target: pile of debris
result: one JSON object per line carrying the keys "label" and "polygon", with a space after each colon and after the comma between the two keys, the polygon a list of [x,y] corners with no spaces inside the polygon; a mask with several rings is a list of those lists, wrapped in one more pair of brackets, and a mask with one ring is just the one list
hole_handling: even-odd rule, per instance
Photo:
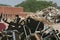
{"label": "pile of debris", "polygon": [[56,9],[58,8],[53,7],[50,7],[46,8],[38,12],[37,12],[40,17],[44,17],[45,18],[51,22],[56,23],[60,23],[60,10]]}
{"label": "pile of debris", "polygon": [[[54,25],[54,23],[58,23],[60,21],[60,14],[59,14],[60,13],[59,10],[53,7],[49,7],[42,10],[40,12],[37,12],[38,14],[29,14],[28,16],[22,19],[21,19],[19,15],[15,15],[15,18],[13,19],[13,21],[8,22],[8,19],[7,18],[4,18],[1,16],[1,19],[0,19],[1,21],[0,21],[1,23],[0,23],[1,26],[2,21],[5,22],[3,24],[5,23],[9,25],[7,27],[8,27],[7,29],[2,29],[0,34],[1,36],[0,37],[1,40],[60,40],[60,31],[59,31],[60,29],[58,29],[59,28],[58,26],[60,26],[60,25],[56,26],[57,24]],[[56,26],[56,27],[55,26]],[[1,28],[1,27],[0,27]],[[56,29],[55,29],[56,28]]]}

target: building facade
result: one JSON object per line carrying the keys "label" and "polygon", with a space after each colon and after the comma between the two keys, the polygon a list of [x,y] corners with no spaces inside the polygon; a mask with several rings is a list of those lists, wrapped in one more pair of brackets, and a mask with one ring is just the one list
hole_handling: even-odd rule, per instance
{"label": "building facade", "polygon": [[22,17],[26,16],[28,14],[24,14],[23,12],[23,8],[21,7],[16,7],[4,6],[0,6],[0,16],[2,13],[3,17],[13,18],[11,17],[15,17],[13,16],[18,15]]}

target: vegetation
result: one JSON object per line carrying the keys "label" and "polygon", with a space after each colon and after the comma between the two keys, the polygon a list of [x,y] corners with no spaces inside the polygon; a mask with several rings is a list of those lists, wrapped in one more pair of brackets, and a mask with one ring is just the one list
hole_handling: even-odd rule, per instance
{"label": "vegetation", "polygon": [[20,6],[24,8],[24,11],[29,12],[37,12],[35,11],[40,10],[50,6],[52,6],[56,7],[57,5],[58,4],[54,3],[51,1],[47,2],[49,1],[42,1],[30,0],[25,0],[27,1],[23,1],[22,3],[15,5],[15,7],[19,7]]}
{"label": "vegetation", "polygon": [[1,6],[10,6],[12,5],[1,4],[0,5]]}

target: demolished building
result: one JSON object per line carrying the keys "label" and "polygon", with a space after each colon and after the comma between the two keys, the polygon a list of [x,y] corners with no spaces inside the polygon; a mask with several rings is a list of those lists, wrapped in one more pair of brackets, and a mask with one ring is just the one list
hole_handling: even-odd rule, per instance
{"label": "demolished building", "polygon": [[38,15],[41,16],[47,19],[51,22],[54,22],[55,23],[60,21],[60,10],[54,7],[50,7],[46,8],[36,13],[40,14]]}

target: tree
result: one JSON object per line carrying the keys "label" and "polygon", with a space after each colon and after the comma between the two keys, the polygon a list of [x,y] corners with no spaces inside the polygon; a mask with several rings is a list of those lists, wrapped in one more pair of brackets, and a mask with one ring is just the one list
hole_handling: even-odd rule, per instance
{"label": "tree", "polygon": [[0,5],[1,6],[10,6],[12,5],[1,4]]}
{"label": "tree", "polygon": [[19,6],[23,7],[24,11],[29,12],[36,12],[37,10],[41,10],[47,7],[52,6],[56,6],[58,5],[54,5],[56,4],[51,1],[47,2],[49,1],[42,1],[30,0],[25,0],[27,1],[23,1],[22,3],[15,5],[15,7],[19,7]]}

